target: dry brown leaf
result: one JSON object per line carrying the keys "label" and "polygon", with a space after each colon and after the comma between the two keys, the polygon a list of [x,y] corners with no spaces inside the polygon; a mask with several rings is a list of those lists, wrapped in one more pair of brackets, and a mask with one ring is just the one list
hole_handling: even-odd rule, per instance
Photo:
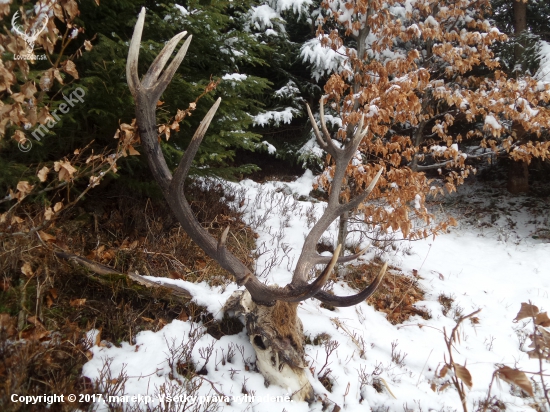
{"label": "dry brown leaf", "polygon": [[111,249],[110,249],[101,254],[101,260],[104,261],[108,261],[114,259],[114,258],[116,255],[115,251]]}
{"label": "dry brown leaf", "polygon": [[57,213],[58,212],[62,209],[63,205],[63,203],[61,202],[57,202],[54,206],[53,210]]}
{"label": "dry brown leaf", "polygon": [[[90,41],[86,40],[84,42],[84,47],[86,51],[91,51],[93,47],[92,43]],[[98,0],[96,0],[97,3]]]}
{"label": "dry brown leaf", "polygon": [[203,270],[206,266],[206,261],[202,259],[197,259],[195,263],[195,268],[196,266],[197,270]]}
{"label": "dry brown leaf", "polygon": [[49,221],[49,220],[53,219],[52,218],[55,214],[51,208],[52,207],[49,207],[45,210],[44,214],[45,220]]}
{"label": "dry brown leaf", "polygon": [[53,68],[51,68],[43,73],[39,83],[40,87],[43,91],[47,91],[50,90],[53,85],[53,76],[54,78]]}
{"label": "dry brown leaf", "polygon": [[182,309],[177,319],[185,322],[186,321],[190,318],[185,310],[186,309]]}
{"label": "dry brown leaf", "polygon": [[20,103],[24,103],[25,99],[25,95],[21,93],[15,93],[11,95],[11,97],[15,102]]}
{"label": "dry brown leaf", "polygon": [[550,326],[550,319],[547,313],[548,312],[544,312],[536,315],[535,320],[535,324],[538,325],[545,327],[546,327]]}
{"label": "dry brown leaf", "polygon": [[97,176],[90,176],[89,185],[91,188],[95,187],[99,185],[101,181],[101,177]]}
{"label": "dry brown leaf", "polygon": [[63,11],[60,4],[58,3],[56,3],[52,6],[54,6],[54,13],[57,18],[62,21],[65,21],[65,16],[63,15]]}
{"label": "dry brown leaf", "polygon": [[27,321],[32,324],[36,327],[38,328],[45,329],[45,327],[35,316],[31,316],[27,318]]}
{"label": "dry brown leaf", "polygon": [[455,371],[456,376],[461,380],[470,388],[472,387],[472,377],[470,373],[466,367],[456,363],[452,363]]}
{"label": "dry brown leaf", "polygon": [[41,182],[45,182],[47,179],[47,174],[48,174],[50,170],[48,167],[44,166],[38,173],[37,175],[39,179]]}
{"label": "dry brown leaf", "polygon": [[439,377],[442,378],[446,376],[448,370],[448,366],[446,365],[444,365],[439,374]]}
{"label": "dry brown leaf", "polygon": [[540,325],[538,327],[537,325],[537,330],[541,333],[544,344],[548,346],[550,345],[550,330],[546,329],[544,326]]}
{"label": "dry brown leaf", "polygon": [[163,327],[167,325],[168,322],[164,319],[163,318],[159,318],[158,321],[158,330],[162,329]]}
{"label": "dry brown leaf", "polygon": [[140,155],[140,153],[131,145],[129,145],[128,148],[128,153],[132,156]]}
{"label": "dry brown leaf", "polygon": [[69,161],[56,161],[54,164],[54,170],[59,173],[59,180],[62,181],[70,181],[73,177],[74,173],[78,170],[77,169],[73,167]]}
{"label": "dry brown leaf", "polygon": [[30,278],[31,277],[35,274],[34,273],[30,264],[31,263],[25,262],[21,268],[21,272],[26,276]]}
{"label": "dry brown leaf", "polygon": [[20,224],[24,222],[25,221],[21,218],[17,216],[13,216],[11,220],[11,224],[13,225],[16,224]]}
{"label": "dry brown leaf", "polygon": [[438,390],[440,392],[442,392],[450,386],[452,384],[449,382],[447,382],[441,386]]}
{"label": "dry brown leaf", "polygon": [[47,233],[43,231],[39,231],[38,233],[40,237],[43,241],[50,242],[52,242],[56,240],[56,237]]}
{"label": "dry brown leaf", "polygon": [[96,346],[100,346],[101,340],[101,331],[102,331],[100,328],[95,338],[95,340],[94,345]]}
{"label": "dry brown leaf", "polygon": [[53,72],[53,74],[55,78],[60,84],[64,84],[63,82],[63,78],[62,78],[59,70],[58,69],[54,69]]}
{"label": "dry brown leaf", "polygon": [[28,181],[19,181],[17,185],[17,190],[22,193],[21,194],[22,196],[18,199],[21,200],[26,196],[33,190],[34,186],[35,185],[30,185]]}
{"label": "dry brown leaf", "polygon": [[2,330],[6,331],[8,337],[13,337],[15,336],[17,332],[16,327],[16,319],[15,317],[11,317],[9,314],[5,313],[0,313],[0,330]]}
{"label": "dry brown leaf", "polygon": [[79,79],[78,70],[77,72],[76,66],[74,62],[70,60],[66,60],[62,65],[62,70],[69,74],[75,79]]}
{"label": "dry brown leaf", "polygon": [[21,86],[21,93],[24,94],[25,98],[28,99],[32,99],[37,91],[37,89],[34,83],[35,82],[28,82]]}
{"label": "dry brown leaf", "polygon": [[23,339],[32,340],[40,340],[49,335],[51,333],[50,332],[44,329],[40,328],[29,328],[29,329],[25,331],[21,334]]}
{"label": "dry brown leaf", "polygon": [[86,301],[86,298],[82,298],[80,299],[71,299],[70,302],[70,306],[73,307],[80,307],[84,305]]}
{"label": "dry brown leaf", "polygon": [[49,309],[53,304],[54,303],[52,297],[49,295],[47,295],[46,298],[46,304]]}
{"label": "dry brown leaf", "polygon": [[523,302],[522,304],[521,302],[521,307],[516,317],[513,321],[516,322],[525,318],[529,318],[534,317],[539,313],[539,309],[537,306],[527,303]]}
{"label": "dry brown leaf", "polygon": [[517,369],[514,369],[507,366],[503,366],[497,370],[497,376],[504,381],[515,385],[519,387],[526,392],[531,396],[533,396],[533,390],[531,382],[528,378],[525,373]]}
{"label": "dry brown leaf", "polygon": [[79,9],[78,11],[78,6],[75,0],[69,0],[64,2],[63,7],[64,9],[68,14],[71,20],[75,18],[76,16],[80,14]]}

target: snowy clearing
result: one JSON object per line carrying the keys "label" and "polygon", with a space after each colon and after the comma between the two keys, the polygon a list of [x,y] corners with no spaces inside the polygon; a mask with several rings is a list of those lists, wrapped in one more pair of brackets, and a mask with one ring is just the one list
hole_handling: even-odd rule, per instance
{"label": "snowy clearing", "polygon": [[[264,411],[266,406],[272,411],[321,411],[324,403],[339,405],[345,411],[445,411],[462,410],[458,394],[451,385],[439,393],[431,389],[435,373],[442,365],[446,351],[443,328],[449,333],[458,317],[480,309],[476,322],[465,321],[460,328],[460,342],[453,351],[454,361],[467,367],[473,378],[473,387],[467,391],[468,411],[476,410],[480,401],[484,399],[497,364],[532,372],[539,371],[538,360],[530,359],[526,353],[532,328],[528,319],[513,323],[522,303],[530,301],[542,310],[550,308],[550,232],[548,200],[523,197],[504,197],[504,189],[485,187],[476,183],[460,188],[458,193],[445,200],[444,205],[459,217],[459,227],[434,239],[398,243],[398,249],[382,252],[382,258],[409,276],[416,271],[427,297],[419,304],[431,313],[429,321],[416,316],[399,325],[391,325],[383,314],[364,302],[354,307],[327,310],[313,298],[301,303],[298,312],[304,326],[304,333],[313,342],[305,347],[310,367],[310,379],[319,400],[311,404],[288,401],[286,388],[265,386],[263,376],[253,370],[255,355],[245,331],[219,340],[200,332],[201,326],[175,320],[156,333],[150,331],[138,333],[135,346],[124,342],[120,347],[104,344],[92,347],[93,358],[84,366],[83,375],[98,380],[106,358],[110,358],[111,377],[117,377],[123,368],[129,378],[121,391],[111,393],[130,396],[124,406],[132,404],[131,396],[149,395],[150,399],[134,399],[144,410],[157,406],[161,395],[189,395],[191,389],[180,386],[168,376],[180,372],[166,360],[177,358],[177,347],[194,336],[197,340],[190,356],[197,371],[203,367],[206,374],[194,379],[202,385],[193,393],[204,398],[179,398],[187,403],[171,404],[172,410],[185,410]],[[313,215],[321,216],[323,204],[308,197],[314,176],[308,171],[294,183],[270,182],[260,184],[247,180],[229,186],[246,194],[247,201],[243,204],[244,219],[258,233],[257,248],[279,253],[263,253],[257,262],[256,273],[261,273],[268,282],[283,285],[290,281],[292,271]],[[223,290],[177,280],[164,279],[188,288],[198,302],[220,320],[224,302],[237,287],[234,283]],[[492,395],[506,406],[506,411],[529,411],[535,400],[501,380],[492,387]],[[328,376],[332,387],[330,393],[318,379],[319,371],[325,372],[331,370]],[[336,294],[344,295],[353,292],[344,283],[335,283],[332,288]],[[542,403],[539,377],[534,376],[535,399]],[[334,224],[324,237],[334,241]],[[210,345],[213,353],[205,366],[205,353]],[[377,251],[372,249],[362,259],[371,260]],[[329,345],[339,345],[326,360]],[[440,302],[442,295],[450,303],[446,310]],[[98,410],[108,410],[106,404],[98,403]],[[216,396],[207,403],[206,396]]]}

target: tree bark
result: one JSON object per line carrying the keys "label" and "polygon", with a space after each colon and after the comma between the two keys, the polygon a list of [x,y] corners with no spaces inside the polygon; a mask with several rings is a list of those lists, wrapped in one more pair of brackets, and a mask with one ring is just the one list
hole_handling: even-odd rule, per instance
{"label": "tree bark", "polygon": [[[527,10],[527,3],[522,0],[513,0],[514,27],[514,33],[516,38],[522,34],[527,28],[526,16]],[[522,61],[522,56],[524,52],[524,43],[517,41],[514,50],[515,59],[516,65]]]}
{"label": "tree bark", "polygon": [[[508,191],[513,194],[525,193],[529,190],[528,177],[528,164],[523,161],[511,161],[509,168],[507,187]],[[527,23],[526,19],[527,9],[527,3],[522,0],[513,0],[514,26],[514,33],[516,38],[521,35],[521,33],[527,30]],[[525,47],[520,41],[517,41],[514,50],[514,54],[516,65],[521,64]],[[519,140],[525,132],[521,126],[517,124],[513,124],[511,129],[515,132],[518,139]]]}
{"label": "tree bark", "polygon": [[[514,33],[517,38],[521,33],[527,29],[526,15],[527,13],[527,3],[522,0],[513,0],[514,26]],[[518,42],[515,47],[515,58],[516,62],[520,61],[523,53],[524,48],[522,44]]]}
{"label": "tree bark", "polygon": [[528,192],[529,188],[528,179],[528,166],[527,162],[523,161],[513,161],[513,159],[510,163],[508,176],[507,189],[510,193],[515,194],[523,193]]}

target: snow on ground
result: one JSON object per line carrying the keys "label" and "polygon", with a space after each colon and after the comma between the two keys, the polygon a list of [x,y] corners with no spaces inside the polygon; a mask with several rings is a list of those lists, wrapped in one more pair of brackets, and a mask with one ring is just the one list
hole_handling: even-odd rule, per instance
{"label": "snow on ground", "polygon": [[[430,311],[432,318],[425,320],[417,316],[400,325],[391,325],[382,314],[365,303],[332,311],[320,307],[319,302],[311,299],[300,304],[299,315],[304,325],[304,334],[312,339],[326,333],[340,346],[327,358],[333,390],[329,393],[316,376],[326,362],[325,346],[311,344],[306,347],[312,385],[319,397],[337,404],[345,411],[444,411],[463,410],[457,393],[451,386],[437,394],[430,387],[436,370],[441,367],[446,352],[443,329],[449,332],[454,326],[457,313],[464,315],[480,308],[479,323],[464,322],[460,329],[460,341],[453,352],[455,362],[466,365],[473,378],[473,386],[467,393],[469,410],[475,410],[475,404],[486,397],[489,384],[496,365],[506,365],[528,371],[538,371],[538,363],[525,353],[530,342],[526,337],[530,330],[525,321],[513,322],[522,302],[531,301],[541,309],[550,308],[550,217],[548,200],[505,196],[502,189],[474,184],[459,189],[459,193],[445,200],[443,206],[459,214],[460,226],[434,239],[401,243],[396,251],[382,254],[384,258],[407,274],[417,271],[426,294],[425,301],[418,303]],[[257,242],[259,255],[256,270],[267,282],[283,285],[289,282],[304,237],[323,210],[324,204],[308,197],[313,181],[312,172],[307,172],[294,183],[271,182],[260,184],[248,180],[228,185],[247,199],[243,205],[244,218],[259,235]],[[209,405],[204,404],[206,398],[181,398],[201,410],[250,411],[322,411],[322,403],[289,402],[286,388],[264,385],[264,378],[253,370],[254,353],[245,332],[217,340],[207,334],[196,334],[201,325],[195,325],[196,343],[190,355],[196,368],[202,368],[207,348],[212,347],[213,353],[205,367],[208,374],[196,379],[201,384],[195,396],[228,396],[213,399]],[[106,359],[111,358],[111,374],[115,378],[123,368],[129,378],[122,392],[127,395],[150,395],[149,408],[159,405],[158,396],[177,392],[181,395],[190,394],[191,389],[178,386],[167,378],[173,370],[166,359],[177,358],[177,347],[190,339],[191,323],[175,320],[158,332],[146,331],[137,335],[135,345],[124,343],[119,347],[96,346],[92,348],[93,358],[84,366],[83,375],[97,380]],[[220,320],[224,301],[237,288],[234,284],[224,289],[166,279],[189,289],[197,301]],[[534,399],[521,396],[521,391],[503,382],[493,385],[492,394],[505,403],[507,411],[529,411]],[[438,298],[443,295],[455,300],[445,316]],[[345,284],[335,284],[334,292],[341,295],[354,293]],[[334,225],[325,236],[332,241],[336,237]],[[244,393],[262,398],[251,402]],[[104,404],[98,403],[98,410],[107,410]],[[363,259],[374,257],[373,249]]]}

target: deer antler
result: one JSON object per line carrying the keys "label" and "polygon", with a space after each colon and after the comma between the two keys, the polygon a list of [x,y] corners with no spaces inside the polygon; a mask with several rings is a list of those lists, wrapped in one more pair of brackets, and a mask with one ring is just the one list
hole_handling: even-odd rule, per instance
{"label": "deer antler", "polygon": [[[372,190],[382,171],[376,177],[364,193],[346,204],[339,204],[338,195],[347,165],[365,134],[362,119],[350,145],[343,149],[337,148],[330,138],[322,117],[322,125],[326,141],[323,141],[314,122],[314,127],[322,145],[333,157],[337,163],[333,186],[326,211],[307,237],[292,282],[284,287],[273,287],[262,284],[239,259],[224,247],[228,229],[224,231],[219,241],[215,240],[197,221],[184,195],[185,181],[195,155],[221,101],[221,97],[216,101],[201,122],[173,175],[169,170],[158,140],[156,124],[156,111],[157,103],[184,58],[192,38],[188,37],[168,67],[164,69],[170,57],[178,44],[188,33],[183,32],[173,37],[166,45],[154,61],[141,82],[137,71],[140,44],[145,20],[145,8],[142,8],[136,24],[130,45],[126,70],[128,84],[136,104],[136,116],[145,155],[154,178],[161,188],[165,198],[184,230],[209,256],[215,260],[226,270],[234,275],[238,284],[245,286],[256,303],[270,307],[278,300],[288,302],[297,302],[313,297],[336,305],[342,301],[344,307],[350,299],[370,295],[372,285],[359,294],[351,297],[339,298],[321,291],[338,259],[340,245],[331,258],[321,257],[315,250],[317,241],[333,220],[345,211],[356,207]],[[306,282],[309,271],[315,264],[327,264],[320,276],[311,283]],[[339,261],[351,259],[346,256]]]}

